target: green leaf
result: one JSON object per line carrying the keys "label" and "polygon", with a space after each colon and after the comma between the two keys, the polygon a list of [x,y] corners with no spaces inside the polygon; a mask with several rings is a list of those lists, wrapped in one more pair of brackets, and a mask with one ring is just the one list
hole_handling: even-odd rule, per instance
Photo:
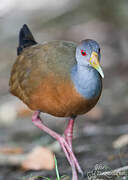
{"label": "green leaf", "polygon": [[50,178],[45,177],[41,176],[41,178],[44,178],[41,180],[45,179],[46,180],[50,180]]}
{"label": "green leaf", "polygon": [[60,177],[58,169],[57,161],[55,156],[54,154],[55,167],[56,172],[57,180],[60,180]]}

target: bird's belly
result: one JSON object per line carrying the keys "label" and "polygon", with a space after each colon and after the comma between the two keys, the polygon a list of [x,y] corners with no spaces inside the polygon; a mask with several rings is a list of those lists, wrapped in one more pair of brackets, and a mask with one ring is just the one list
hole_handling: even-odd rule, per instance
{"label": "bird's belly", "polygon": [[86,99],[79,94],[74,87],[73,83],[69,80],[68,82],[67,80],[65,81],[57,82],[57,84],[52,82],[52,85],[50,82],[46,81],[46,83],[44,82],[33,92],[30,98],[30,100],[28,104],[29,107],[34,110],[40,110],[41,112],[45,112],[58,117],[67,117],[80,114],[83,114],[87,112],[92,108],[94,107],[98,100],[100,95],[98,97],[91,99]]}

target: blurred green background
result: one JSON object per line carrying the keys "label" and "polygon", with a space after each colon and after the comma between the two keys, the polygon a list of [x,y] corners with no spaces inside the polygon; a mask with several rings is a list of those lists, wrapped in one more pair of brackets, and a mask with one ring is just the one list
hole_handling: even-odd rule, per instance
{"label": "blurred green background", "polygon": [[[23,24],[27,24],[31,30],[37,42],[41,43],[45,41],[58,40],[66,40],[78,42],[83,39],[89,38],[94,39],[100,44],[102,58],[101,63],[104,71],[105,77],[103,84],[104,87],[101,99],[97,106],[88,114],[77,118],[76,122],[74,144],[76,153],[77,153],[83,168],[93,168],[97,162],[106,162],[112,168],[121,166],[118,158],[110,162],[109,163],[108,156],[117,152],[120,149],[112,144],[121,136],[128,133],[128,127],[127,123],[128,117],[128,1],[126,0],[76,0],[26,0],[2,0],[0,3],[0,146],[22,146],[26,149],[30,146],[31,148],[31,141],[35,142],[39,138],[42,136],[42,132],[32,125],[31,120],[31,112],[28,112],[27,108],[16,98],[9,94],[9,86],[8,84],[11,68],[16,58],[16,49],[18,45],[18,37],[19,31]],[[66,124],[66,120],[49,121],[53,118],[46,115],[46,121],[48,125],[62,134]],[[51,143],[52,139],[44,133],[48,140],[43,140],[37,144],[44,142],[44,144]],[[119,148],[127,149],[128,141]],[[8,168],[6,168],[10,173],[14,180],[13,171]],[[1,180],[6,172],[4,167],[1,172],[5,171],[5,172],[1,174]],[[63,156],[60,152],[60,160]],[[127,162],[127,158],[122,162]],[[18,173],[22,173],[18,169]],[[63,167],[62,172],[65,171]]]}

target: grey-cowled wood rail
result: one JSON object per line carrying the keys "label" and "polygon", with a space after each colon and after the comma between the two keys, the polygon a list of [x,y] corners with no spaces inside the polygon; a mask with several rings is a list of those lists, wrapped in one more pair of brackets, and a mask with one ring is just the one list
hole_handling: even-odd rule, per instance
{"label": "grey-cowled wood rail", "polygon": [[[89,39],[83,40],[78,44],[68,41],[56,41],[46,42],[42,44],[38,44],[35,40],[27,25],[24,25],[21,29],[19,35],[19,46],[17,49],[17,54],[18,56],[12,68],[10,80],[9,84],[10,88],[10,92],[14,95],[20,98],[30,109],[35,110],[32,120],[35,125],[56,139],[60,144],[72,168],[72,180],[78,180],[77,171],[82,174],[84,174],[72,150],[72,137],[74,121],[77,115],[86,113],[94,107],[98,101],[101,94],[102,88],[102,79],[104,76],[103,72],[100,66],[100,49],[99,45],[96,41]],[[69,117],[68,123],[67,127],[64,132],[64,136],[62,136],[47,127],[40,118],[40,112],[47,113],[57,117]]]}

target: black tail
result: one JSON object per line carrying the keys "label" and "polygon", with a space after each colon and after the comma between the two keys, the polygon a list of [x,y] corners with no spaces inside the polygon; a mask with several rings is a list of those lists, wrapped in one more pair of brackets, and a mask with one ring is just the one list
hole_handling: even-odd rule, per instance
{"label": "black tail", "polygon": [[26,24],[25,23],[21,29],[20,28],[19,39],[19,45],[17,49],[17,55],[20,55],[24,48],[37,44],[37,43],[34,38],[31,32]]}

